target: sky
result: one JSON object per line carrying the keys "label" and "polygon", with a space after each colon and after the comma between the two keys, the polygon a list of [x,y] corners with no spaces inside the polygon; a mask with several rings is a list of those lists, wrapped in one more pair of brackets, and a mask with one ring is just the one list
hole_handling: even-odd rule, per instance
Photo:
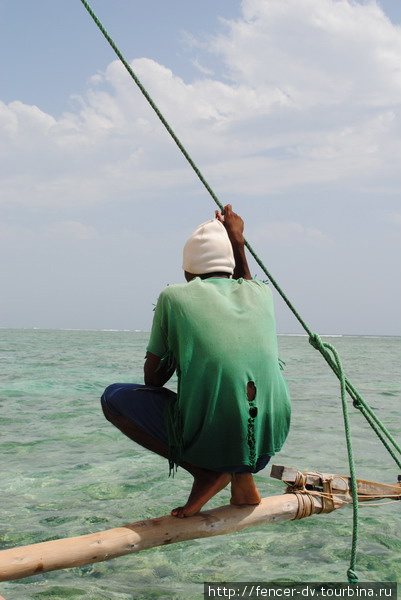
{"label": "sky", "polygon": [[[245,236],[313,332],[325,334],[401,335],[401,216],[400,181],[401,15],[399,0],[204,0],[200,2],[180,0],[91,0],[93,8],[206,178],[222,204],[230,203],[245,220]],[[0,0],[0,327],[149,330],[158,293],[168,284],[184,282],[181,267],[182,245],[198,224],[214,216],[215,205],[97,28],[79,0]],[[302,328],[279,296],[275,294],[278,332],[301,333]],[[260,267],[250,260],[252,274],[266,280]]]}

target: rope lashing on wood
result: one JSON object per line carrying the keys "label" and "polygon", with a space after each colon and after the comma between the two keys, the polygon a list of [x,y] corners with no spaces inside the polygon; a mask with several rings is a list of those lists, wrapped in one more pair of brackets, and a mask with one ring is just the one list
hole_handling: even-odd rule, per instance
{"label": "rope lashing on wood", "polygon": [[[349,492],[349,478],[343,476],[313,472],[303,472],[297,471],[293,482],[289,482],[284,479],[283,480],[287,485],[286,492],[300,496],[319,497],[322,502],[321,510],[316,510],[313,512],[322,513],[328,513],[353,502],[352,497]],[[372,507],[385,506],[389,504],[401,502],[401,484],[398,484],[398,488],[397,493],[392,493],[396,491],[397,485],[385,485],[380,484],[376,493],[366,493],[366,490],[359,492],[359,485],[357,485],[358,505],[364,507]],[[308,479],[311,475],[316,476],[321,483],[317,486],[322,489],[316,489],[315,485],[308,484]],[[295,516],[294,520],[305,517],[305,512],[300,499],[299,515]],[[388,502],[374,503],[370,501],[380,499],[393,499]],[[358,480],[357,483],[362,484],[363,480]]]}
{"label": "rope lashing on wood", "polygon": [[[252,256],[303,328],[308,334],[311,345],[320,352],[340,381],[344,423],[352,485],[354,518],[351,557],[351,564],[347,574],[350,583],[357,583],[358,579],[354,570],[358,532],[358,510],[355,491],[355,470],[352,453],[352,446],[349,426],[348,411],[345,398],[346,392],[350,395],[355,406],[366,419],[401,470],[401,459],[397,457],[390,445],[391,443],[401,457],[401,449],[384,425],[380,421],[373,411],[360,396],[344,374],[338,354],[333,346],[323,343],[318,335],[313,332],[290,301],[246,239],[245,245]],[[80,0],[136,84],[200,180],[221,211],[223,211],[224,207],[191,157],[123,55],[86,0]]]}
{"label": "rope lashing on wood", "polygon": [[343,505],[350,503],[338,497],[346,494],[338,494],[338,491],[334,492],[332,486],[333,476],[327,476],[321,475],[323,490],[322,492],[306,488],[307,479],[305,474],[298,471],[295,481],[286,487],[286,493],[292,493],[297,496],[299,504],[299,510],[294,520],[301,519],[316,512],[313,499],[317,495],[322,501],[322,507],[319,513],[328,513],[333,511]]}
{"label": "rope lashing on wood", "polygon": [[314,514],[315,510],[314,496],[306,492],[304,493],[294,492],[297,498],[298,502],[298,510],[297,514],[293,520],[299,520],[305,518]]}

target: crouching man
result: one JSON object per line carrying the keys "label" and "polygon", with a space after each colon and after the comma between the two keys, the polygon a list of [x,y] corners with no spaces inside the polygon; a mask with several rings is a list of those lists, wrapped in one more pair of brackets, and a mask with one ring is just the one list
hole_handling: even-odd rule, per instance
{"label": "crouching man", "polygon": [[[181,466],[195,478],[186,504],[172,510],[172,515],[182,518],[197,514],[206,502],[231,482],[231,504],[258,504],[261,499],[252,475],[265,467],[273,455],[280,450],[288,434],[291,410],[288,390],[279,365],[275,322],[271,290],[264,284],[251,278],[245,253],[242,219],[227,204],[223,215],[217,211],[216,218],[201,224],[187,241],[183,253],[183,267],[187,283],[170,285],[161,293],[156,306],[144,369],[145,385],[131,384],[113,384],[106,389],[102,397],[102,405],[106,418],[135,442],[169,460],[170,470]],[[176,370],[178,379],[177,394],[164,387]]]}

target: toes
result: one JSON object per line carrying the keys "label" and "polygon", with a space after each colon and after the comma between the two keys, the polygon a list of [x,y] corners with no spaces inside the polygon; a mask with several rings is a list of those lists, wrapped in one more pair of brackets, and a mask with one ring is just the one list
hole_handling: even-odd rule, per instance
{"label": "toes", "polygon": [[183,518],[187,515],[184,514],[184,507],[177,507],[171,511],[171,515],[179,518]]}

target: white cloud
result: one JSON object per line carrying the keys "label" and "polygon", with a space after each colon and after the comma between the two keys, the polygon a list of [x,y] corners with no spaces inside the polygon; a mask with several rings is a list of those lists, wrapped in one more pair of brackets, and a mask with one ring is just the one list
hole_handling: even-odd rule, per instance
{"label": "white cloud", "polygon": [[[293,279],[294,254],[310,270],[328,254],[337,273],[360,251],[360,262],[378,260],[383,281],[388,268],[390,284],[395,270],[395,226],[401,222],[393,200],[399,190],[401,59],[401,29],[390,22],[374,2],[363,4],[348,0],[242,0],[243,16],[225,23],[225,29],[216,36],[200,39],[187,37],[197,74],[191,82],[183,79],[172,70],[146,57],[132,60],[132,66],[220,198],[245,210],[247,238],[261,247],[277,244],[282,252],[269,254]],[[205,217],[205,204],[196,202],[204,190],[121,64],[115,60],[90,78],[85,92],[71,96],[71,110],[58,118],[22,101],[0,104],[0,200],[9,210],[0,234],[9,258],[4,262],[11,282],[25,260],[33,262],[37,271],[52,272],[53,250],[58,251],[58,260],[70,264],[70,277],[87,281],[87,268],[83,268],[82,252],[92,261],[102,288],[106,255],[110,274],[119,264],[121,273],[139,274],[155,293],[160,281],[146,281],[145,263],[153,265],[153,272],[172,273],[171,243]],[[364,278],[359,262],[347,279],[352,288],[355,271]],[[333,278],[325,265],[322,269],[329,291]],[[127,232],[122,244],[121,229],[125,227]],[[370,267],[365,277],[370,286]],[[378,240],[379,249],[370,240]]]}
{"label": "white cloud", "polygon": [[[401,89],[401,34],[374,2],[363,5],[349,1],[321,0],[243,0],[243,18],[226,23],[226,32],[204,43],[207,50],[225,65],[228,80],[218,80],[210,75],[187,83],[166,67],[148,58],[135,59],[131,64],[191,154],[221,190],[243,192],[250,189],[256,195],[306,184],[346,180],[359,189],[362,177],[372,181],[392,177],[398,160],[399,113],[398,108]],[[92,205],[126,198],[127,194],[142,196],[186,187],[194,177],[160,123],[144,100],[119,61],[112,61],[104,71],[93,76],[84,95],[74,97],[75,109],[58,119],[22,102],[0,103],[0,147],[2,178],[0,189],[2,201],[39,206]],[[202,44],[198,43],[196,62],[201,65]]]}
{"label": "white cloud", "polygon": [[196,58],[191,61],[191,62],[194,67],[200,71],[203,75],[210,76],[214,75],[214,74],[213,70],[200,63],[198,59]]}
{"label": "white cloud", "polygon": [[401,83],[401,65],[399,59],[401,48],[400,32],[385,16],[381,9],[373,2],[363,5],[354,2],[327,0],[270,0],[263,2],[259,0],[243,0],[244,19],[228,22],[229,35],[214,38],[213,49],[221,54],[232,80],[284,92],[296,107],[303,108],[324,104],[335,105],[344,101],[359,102],[363,105],[386,105],[398,102]]}
{"label": "white cloud", "polygon": [[26,105],[20,101],[14,101],[7,105],[0,101],[0,127],[5,137],[2,142],[12,143],[17,140],[20,145],[23,140],[28,144],[39,137],[47,135],[50,129],[56,122],[53,117],[45,113],[35,106],[30,106]]}

